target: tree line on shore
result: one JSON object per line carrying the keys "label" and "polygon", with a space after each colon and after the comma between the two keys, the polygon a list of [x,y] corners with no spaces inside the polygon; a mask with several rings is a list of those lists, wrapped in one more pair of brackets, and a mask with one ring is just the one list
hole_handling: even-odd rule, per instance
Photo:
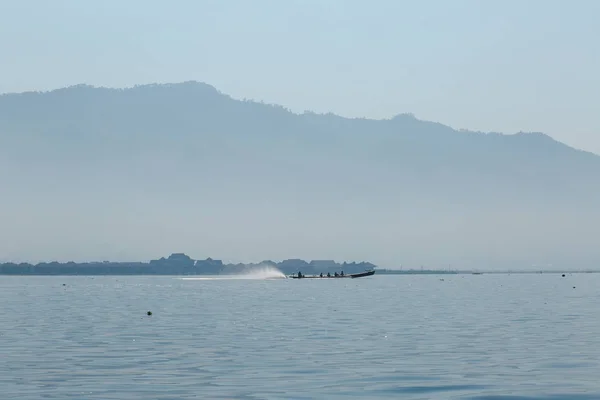
{"label": "tree line on shore", "polygon": [[210,258],[203,260],[195,260],[182,253],[174,253],[166,258],[162,258],[148,262],[112,262],[108,261],[94,262],[43,262],[35,264],[27,263],[15,263],[9,262],[0,264],[0,274],[25,275],[176,275],[215,275],[243,273],[262,268],[275,268],[286,274],[292,274],[300,271],[304,274],[332,273],[342,271],[346,273],[355,273],[375,269],[376,265],[369,262],[349,262],[338,263],[332,260],[314,260],[309,262],[299,259],[290,259],[279,262],[265,261],[258,263],[242,264],[226,264],[221,261]]}

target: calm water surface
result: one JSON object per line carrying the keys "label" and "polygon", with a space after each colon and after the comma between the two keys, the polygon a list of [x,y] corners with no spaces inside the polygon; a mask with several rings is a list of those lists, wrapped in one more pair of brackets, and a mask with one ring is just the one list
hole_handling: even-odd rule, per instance
{"label": "calm water surface", "polygon": [[0,277],[0,399],[9,399],[317,399],[362,398],[517,400],[600,399],[600,274],[567,275],[563,279],[560,274],[514,275],[382,276],[351,280],[182,280],[175,277]]}

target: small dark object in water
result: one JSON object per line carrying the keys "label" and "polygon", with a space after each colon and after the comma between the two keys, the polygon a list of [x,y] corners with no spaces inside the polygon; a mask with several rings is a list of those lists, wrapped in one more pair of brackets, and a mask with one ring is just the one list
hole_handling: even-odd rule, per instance
{"label": "small dark object in water", "polygon": [[151,316],[152,314],[151,310],[150,312],[149,310],[147,313],[148,316]]}
{"label": "small dark object in water", "polygon": [[64,284],[63,282],[62,286],[66,286],[65,282]]}
{"label": "small dark object in water", "polygon": [[565,277],[565,274],[562,274],[562,277]]}
{"label": "small dark object in water", "polygon": [[574,289],[577,287],[573,286],[573,290]]}

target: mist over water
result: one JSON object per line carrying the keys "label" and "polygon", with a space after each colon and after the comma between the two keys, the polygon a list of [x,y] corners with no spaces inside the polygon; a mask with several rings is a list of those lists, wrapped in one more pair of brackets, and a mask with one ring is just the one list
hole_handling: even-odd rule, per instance
{"label": "mist over water", "polygon": [[238,280],[242,279],[257,280],[282,279],[286,279],[286,275],[278,269],[272,266],[264,265],[266,266],[258,266],[248,271],[241,272],[237,274],[225,275],[212,276],[206,277],[191,277],[177,278],[183,280]]}
{"label": "mist over water", "polygon": [[[532,264],[553,264],[560,269],[597,269],[600,251],[597,241],[600,223],[600,186],[592,184],[600,173],[600,157],[568,147],[542,134],[503,135],[464,131],[404,114],[385,120],[355,119],[309,113],[296,114],[275,106],[234,99],[205,83],[189,82],[159,85],[145,85],[123,90],[79,86],[50,92],[0,96],[0,184],[3,189],[0,221],[12,229],[0,231],[0,258],[13,261],[85,261],[90,259],[136,261],[182,249],[189,254],[222,254],[226,259],[255,260],[293,258],[363,260],[383,268],[401,265],[437,267],[451,265],[465,269],[531,269]],[[205,187],[218,188],[219,196],[205,197]],[[250,193],[269,193],[268,198],[246,195]],[[211,230],[189,221],[203,221]],[[159,228],[169,239],[155,235]],[[217,164],[212,174],[203,173]]]}

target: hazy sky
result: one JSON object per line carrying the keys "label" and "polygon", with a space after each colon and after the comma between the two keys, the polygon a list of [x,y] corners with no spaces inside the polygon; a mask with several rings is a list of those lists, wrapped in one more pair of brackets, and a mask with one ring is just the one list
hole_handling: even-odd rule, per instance
{"label": "hazy sky", "polygon": [[595,0],[439,1],[265,0],[126,0],[85,1],[81,0],[0,0],[0,92],[52,89],[79,83],[116,87],[147,83],[195,80],[206,82],[237,98],[251,98],[284,105],[294,110],[331,111],[345,116],[388,117],[410,111],[419,118],[441,122],[457,128],[512,133],[519,131],[542,131],[570,145],[600,153],[600,2]]}
{"label": "hazy sky", "polygon": [[346,116],[387,117],[410,111],[420,118],[442,122],[457,128],[510,133],[521,131],[542,131],[570,145],[600,153],[600,39],[600,1],[571,1],[541,0],[499,1],[435,0],[409,1],[390,0],[368,1],[338,0],[174,0],[169,2],[152,0],[103,1],[59,0],[0,0],[0,92],[52,89],[79,83],[116,87],[155,82],[204,81],[237,98],[245,97],[281,104],[300,112],[308,108],[320,112],[330,111]]}

